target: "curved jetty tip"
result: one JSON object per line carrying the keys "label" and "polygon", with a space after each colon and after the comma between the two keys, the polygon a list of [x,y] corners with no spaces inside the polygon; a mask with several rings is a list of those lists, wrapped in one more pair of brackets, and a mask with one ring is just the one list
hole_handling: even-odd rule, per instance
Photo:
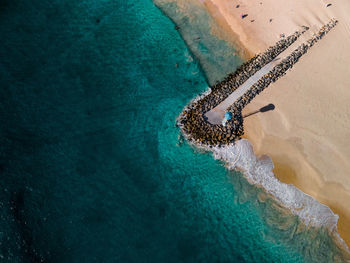
{"label": "curved jetty tip", "polygon": [[[319,32],[306,42],[302,44],[270,71],[259,79],[237,100],[226,110],[231,114],[232,118],[227,120],[222,124],[219,120],[218,124],[214,124],[210,123],[205,115],[228,97],[233,92],[264,66],[272,61],[282,52],[297,40],[303,33],[310,28],[303,26],[303,31],[297,31],[291,35],[278,41],[275,45],[268,48],[264,53],[257,55],[239,67],[235,72],[230,74],[221,82],[212,86],[210,90],[205,94],[191,101],[184,109],[178,118],[177,123],[185,137],[190,141],[200,145],[213,146],[219,146],[232,143],[241,138],[244,133],[242,110],[254,97],[260,93],[267,87],[285,74],[287,70],[293,67],[303,54],[334,27],[338,21],[333,19],[327,24],[322,27]],[[265,111],[272,109],[272,104],[260,109]]]}

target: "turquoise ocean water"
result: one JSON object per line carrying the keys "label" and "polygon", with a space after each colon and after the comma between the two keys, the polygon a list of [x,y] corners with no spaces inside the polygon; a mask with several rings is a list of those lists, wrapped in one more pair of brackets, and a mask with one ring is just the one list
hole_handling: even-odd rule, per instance
{"label": "turquoise ocean water", "polygon": [[[0,262],[239,262],[303,262],[315,258],[306,247],[310,244],[297,218],[286,214],[271,201],[263,201],[263,192],[248,184],[240,174],[229,172],[208,154],[199,153],[185,143],[179,144],[179,131],[175,126],[175,119],[189,100],[208,88],[207,79],[192,52],[188,49],[171,21],[149,0],[111,1],[73,0],[48,1],[42,0],[20,1],[2,1],[0,5],[0,112],[1,116],[0,155]],[[323,232],[313,232],[312,242],[319,242],[317,253],[328,263],[332,243]],[[241,62],[237,57],[235,66]]]}

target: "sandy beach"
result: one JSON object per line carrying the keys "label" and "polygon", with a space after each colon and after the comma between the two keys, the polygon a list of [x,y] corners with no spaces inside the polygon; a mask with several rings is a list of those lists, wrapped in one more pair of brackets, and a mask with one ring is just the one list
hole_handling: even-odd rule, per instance
{"label": "sandy beach", "polygon": [[[349,246],[350,242],[350,146],[348,140],[350,133],[350,110],[348,106],[350,95],[350,32],[350,2],[343,0],[332,1],[332,5],[327,7],[328,1],[275,1],[271,0],[251,1],[207,0],[201,2],[222,27],[230,34],[237,45],[246,48],[241,52],[249,56],[261,52],[280,39],[282,34],[288,35],[305,25],[315,32],[332,18],[339,20],[338,26],[308,52],[285,76],[269,87],[252,101],[244,110],[244,115],[270,103],[275,104],[276,110],[263,114],[257,114],[245,119],[245,137],[251,141],[257,154],[267,154],[273,159],[275,166],[274,173],[282,182],[294,185],[320,202],[328,206],[339,216],[338,229],[341,236]],[[240,17],[247,14],[245,18]]]}

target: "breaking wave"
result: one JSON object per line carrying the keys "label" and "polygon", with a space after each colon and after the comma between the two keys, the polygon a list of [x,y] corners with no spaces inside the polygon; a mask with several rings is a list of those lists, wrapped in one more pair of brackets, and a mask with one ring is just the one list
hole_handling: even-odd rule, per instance
{"label": "breaking wave", "polygon": [[340,249],[346,254],[350,253],[349,249],[338,233],[337,228],[337,224],[339,216],[332,211],[328,206],[322,204],[309,195],[303,192],[293,185],[283,183],[274,176],[273,170],[274,166],[273,162],[269,156],[264,155],[259,158],[255,155],[252,145],[247,139],[241,139],[234,144],[218,147],[214,147],[205,149],[212,152],[215,159],[223,161],[228,169],[241,171],[250,184],[263,188],[277,203],[286,208],[293,214],[298,216],[303,223],[308,227],[326,228]]}
{"label": "breaking wave", "polygon": [[[216,160],[223,161],[228,169],[241,171],[249,183],[264,190],[268,194],[280,205],[284,208],[288,209],[293,215],[297,216],[306,227],[313,227],[319,229],[326,229],[332,239],[339,249],[344,252],[343,255],[346,259],[342,258],[339,262],[345,261],[350,262],[350,251],[347,245],[338,233],[337,225],[339,216],[332,211],[328,206],[322,204],[312,197],[291,184],[285,184],[275,177],[273,171],[274,165],[272,159],[266,155],[259,157],[255,155],[252,145],[247,139],[242,139],[237,141],[233,144],[217,146],[211,146],[199,145],[189,140],[189,135],[184,133],[182,136],[187,139],[189,143],[197,149],[211,152]],[[206,96],[212,91],[210,87],[207,90],[193,98],[183,110],[187,109],[197,101]],[[180,128],[182,123],[177,122]]]}

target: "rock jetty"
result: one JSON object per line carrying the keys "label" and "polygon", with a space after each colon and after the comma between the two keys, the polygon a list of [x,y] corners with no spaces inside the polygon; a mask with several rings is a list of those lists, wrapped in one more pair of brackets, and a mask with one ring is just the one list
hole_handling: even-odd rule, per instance
{"label": "rock jetty", "polygon": [[242,110],[253,98],[278,79],[285,74],[287,70],[292,68],[295,63],[319,40],[333,28],[337,24],[338,20],[332,20],[322,27],[317,34],[313,35],[307,42],[302,44],[296,49],[286,58],[284,59],[269,72],[260,78],[246,93],[230,106],[227,110],[232,113],[233,118],[227,122],[225,126],[221,125],[213,125],[206,120],[204,114],[219,104],[244,83],[248,79],[263,67],[274,59],[292,44],[305,32],[310,28],[304,26],[301,31],[297,31],[291,35],[278,41],[275,45],[268,48],[265,52],[255,56],[251,59],[239,67],[235,72],[230,74],[222,81],[212,86],[207,92],[191,101],[184,109],[177,120],[177,124],[180,128],[184,136],[191,142],[205,146],[219,146],[231,143],[241,138],[244,133],[243,124]]}

